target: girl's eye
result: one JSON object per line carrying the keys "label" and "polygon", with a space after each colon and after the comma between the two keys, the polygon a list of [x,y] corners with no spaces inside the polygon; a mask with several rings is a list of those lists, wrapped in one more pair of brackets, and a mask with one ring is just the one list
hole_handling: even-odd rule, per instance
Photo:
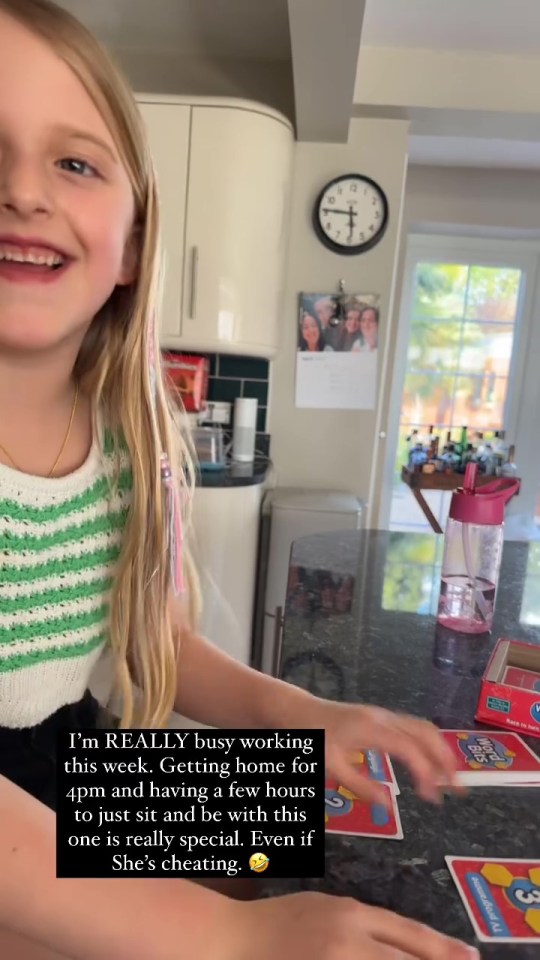
{"label": "girl's eye", "polygon": [[86,161],[74,158],[65,158],[59,161],[59,165],[64,169],[71,173],[75,173],[81,176],[88,177],[99,177],[99,173],[95,167],[94,167]]}

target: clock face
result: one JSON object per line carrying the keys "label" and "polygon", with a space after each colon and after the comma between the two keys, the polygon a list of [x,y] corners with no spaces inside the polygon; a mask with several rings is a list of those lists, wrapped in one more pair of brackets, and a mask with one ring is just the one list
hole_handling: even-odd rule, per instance
{"label": "clock face", "polygon": [[332,251],[342,254],[353,255],[367,251],[380,241],[386,229],[388,218],[388,204],[384,192],[374,181],[366,177],[354,174],[350,174],[337,178],[329,183],[322,191],[317,200],[314,211],[314,225],[320,240]]}

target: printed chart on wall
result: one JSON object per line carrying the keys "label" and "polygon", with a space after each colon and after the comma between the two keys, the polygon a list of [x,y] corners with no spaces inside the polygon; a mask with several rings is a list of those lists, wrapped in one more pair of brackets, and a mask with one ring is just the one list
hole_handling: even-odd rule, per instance
{"label": "printed chart on wall", "polygon": [[336,295],[321,293],[301,293],[300,298],[298,324],[296,377],[296,407],[301,408],[324,409],[375,409],[376,403],[380,296],[373,294]]}

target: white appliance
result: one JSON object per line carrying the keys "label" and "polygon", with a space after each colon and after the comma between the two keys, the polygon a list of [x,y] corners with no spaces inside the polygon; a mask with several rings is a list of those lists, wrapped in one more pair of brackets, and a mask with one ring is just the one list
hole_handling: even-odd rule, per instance
{"label": "white appliance", "polygon": [[251,664],[251,653],[262,492],[262,484],[256,483],[248,486],[199,487],[195,490],[193,504],[194,557],[200,578],[203,598],[203,609],[200,633],[218,647],[244,664]]}
{"label": "white appliance", "polygon": [[276,675],[279,667],[281,636],[291,550],[294,541],[306,536],[326,532],[361,529],[364,521],[364,503],[354,495],[338,491],[283,488],[270,491],[265,499],[264,510],[268,518],[269,528],[267,563],[265,574],[265,584],[260,590],[263,597],[262,610],[257,618],[255,638],[255,665],[265,673]]}
{"label": "white appliance", "polygon": [[[196,487],[193,500],[194,559],[197,565],[202,595],[203,608],[199,632],[217,647],[244,664],[250,664],[251,660],[258,547],[263,485],[257,484],[235,487]],[[207,725],[173,713],[168,723],[171,728],[208,729]]]}

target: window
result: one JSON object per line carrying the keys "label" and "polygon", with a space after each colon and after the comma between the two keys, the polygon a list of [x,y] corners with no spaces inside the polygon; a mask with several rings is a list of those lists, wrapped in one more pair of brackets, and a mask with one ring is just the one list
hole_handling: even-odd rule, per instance
{"label": "window", "polygon": [[[516,425],[519,388],[520,348],[527,281],[537,257],[511,243],[491,243],[479,240],[450,241],[444,238],[424,237],[411,241],[404,280],[404,292],[398,337],[388,430],[386,485],[392,487],[386,495],[386,521],[382,525],[392,530],[430,531],[428,522],[401,477],[401,470],[408,460],[411,436],[426,437],[431,430],[438,437],[441,453],[448,439],[459,441],[463,428],[467,428],[468,442],[477,441],[479,432],[489,439],[497,431],[505,431],[510,442],[516,442],[509,429]],[[423,494],[441,527],[446,523],[450,494],[430,491]],[[381,513],[384,518],[385,495]]]}

